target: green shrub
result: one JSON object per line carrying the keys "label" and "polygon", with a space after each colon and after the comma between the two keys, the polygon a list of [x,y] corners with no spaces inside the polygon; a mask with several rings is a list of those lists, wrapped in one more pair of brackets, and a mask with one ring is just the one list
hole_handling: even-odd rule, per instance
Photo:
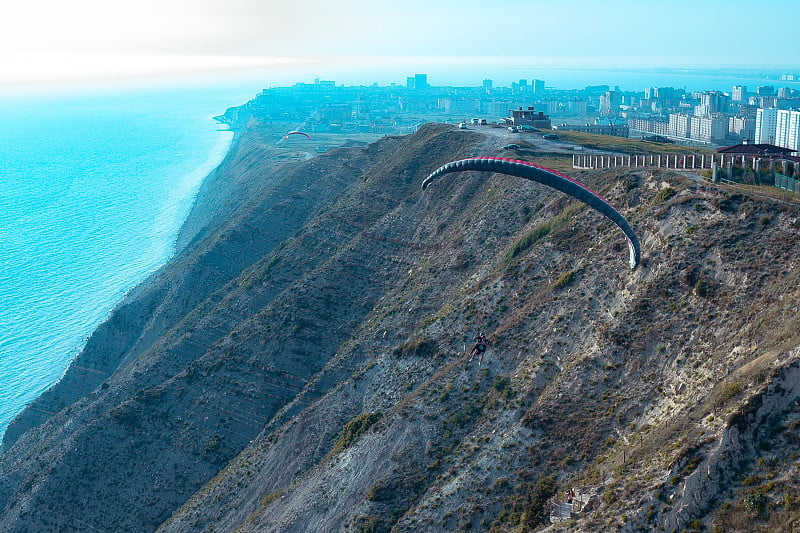
{"label": "green shrub", "polygon": [[220,444],[220,437],[216,434],[215,434],[207,440],[204,444],[204,453],[210,453],[217,450]]}
{"label": "green shrub", "polygon": [[740,381],[732,381],[725,384],[720,395],[720,403],[724,403],[741,393],[744,388],[744,384]]}
{"label": "green shrub", "polygon": [[688,528],[693,531],[701,531],[704,529],[704,525],[701,519],[695,519],[688,524]]}
{"label": "green shrub", "polygon": [[416,338],[410,339],[401,347],[397,348],[393,351],[394,356],[409,356],[430,357],[435,355],[437,351],[437,347],[435,341],[417,336]]}
{"label": "green shrub", "polygon": [[355,530],[358,533],[378,533],[382,531],[386,531],[385,526],[379,517],[375,516],[371,517],[361,516],[356,519]]}
{"label": "green shrub", "polygon": [[531,530],[536,529],[541,525],[547,523],[547,503],[557,492],[558,486],[554,475],[550,475],[539,479],[533,489],[529,492],[527,505],[525,507],[522,520],[525,527]]}
{"label": "green shrub", "polygon": [[261,501],[261,505],[260,506],[262,510],[266,509],[269,505],[275,501],[283,494],[283,490],[278,490],[263,497]]}
{"label": "green shrub", "polygon": [[537,226],[528,233],[516,241],[508,251],[503,255],[503,262],[508,262],[523,254],[528,249],[541,239],[549,234],[552,229],[548,221]]}
{"label": "green shrub", "polygon": [[676,190],[670,187],[665,188],[660,190],[655,196],[652,202],[653,205],[657,205],[666,201],[675,196]]}
{"label": "green shrub", "polygon": [[553,288],[561,288],[571,284],[574,279],[575,275],[575,271],[569,271],[562,274],[556,281]]}
{"label": "green shrub", "polygon": [[506,376],[495,376],[493,383],[493,387],[503,398],[507,400],[511,398],[514,394],[514,390],[511,386],[511,380]]}
{"label": "green shrub", "polygon": [[575,202],[568,205],[557,214],[549,219],[536,226],[530,231],[515,241],[507,251],[503,255],[500,262],[502,264],[507,264],[520,256],[537,242],[551,233],[559,229],[570,219],[581,210],[584,204],[579,202]]}
{"label": "green shrub", "polygon": [[342,429],[337,440],[332,449],[331,454],[335,454],[344,450],[350,446],[375,423],[383,417],[382,413],[378,412],[363,413],[355,417],[346,424]]}
{"label": "green shrub", "polygon": [[473,420],[477,416],[481,413],[481,407],[471,402],[467,402],[463,404],[461,409],[453,414],[449,419],[449,423],[458,428],[463,428]]}

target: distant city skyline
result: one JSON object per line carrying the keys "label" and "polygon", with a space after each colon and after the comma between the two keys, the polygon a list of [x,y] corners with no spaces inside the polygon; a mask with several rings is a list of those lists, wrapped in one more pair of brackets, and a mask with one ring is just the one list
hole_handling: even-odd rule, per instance
{"label": "distant city skyline", "polygon": [[[263,71],[285,79],[314,75],[333,76],[377,67],[408,73],[433,71],[437,65],[452,69],[494,64],[498,69],[571,67],[578,68],[750,68],[800,70],[790,19],[784,16],[796,8],[787,0],[770,0],[756,4],[739,0],[695,2],[678,0],[665,4],[649,4],[625,0],[609,4],[577,0],[557,2],[506,0],[491,3],[475,0],[429,2],[421,0],[386,3],[362,0],[327,2],[316,0],[277,5],[251,0],[142,0],[135,2],[112,0],[12,0],[0,9],[8,23],[0,37],[0,83],[34,83],[172,75],[202,72]],[[381,77],[374,82],[397,81]]]}

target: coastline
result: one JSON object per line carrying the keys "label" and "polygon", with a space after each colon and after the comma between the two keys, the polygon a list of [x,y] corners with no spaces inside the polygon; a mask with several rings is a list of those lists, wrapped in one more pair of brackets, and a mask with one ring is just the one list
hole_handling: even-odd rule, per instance
{"label": "coastline", "polygon": [[[344,187],[348,181],[327,179],[330,173],[307,163],[273,159],[275,143],[282,138],[288,124],[248,121],[241,128],[233,127],[234,135],[228,153],[203,182],[180,232],[174,256],[126,293],[100,324],[93,330],[79,354],[71,361],[62,377],[24,408],[9,424],[0,445],[0,467],[17,461],[14,450],[22,450],[63,425],[77,426],[93,417],[91,406],[117,402],[120,395],[136,397],[139,391],[180,373],[187,363],[200,357],[218,340],[216,327],[200,334],[187,317],[201,316],[217,306],[215,295],[219,290],[269,254],[312,216],[320,206]],[[297,203],[297,187],[307,191],[304,201]],[[289,212],[285,208],[290,203],[294,206]],[[242,318],[234,313],[234,321]]]}
{"label": "coastline", "polygon": [[[155,215],[154,224],[169,223],[168,219],[175,216],[182,218],[170,238],[159,244],[152,252],[166,257],[149,273],[118,293],[110,307],[85,336],[57,378],[48,385],[40,389],[10,418],[0,434],[0,454],[6,450],[7,433],[19,433],[14,428],[20,426],[26,429],[45,421],[57,412],[52,406],[52,392],[65,388],[74,387],[77,381],[88,379],[87,383],[94,383],[99,377],[107,377],[110,373],[80,363],[81,357],[91,341],[119,309],[130,304],[145,287],[176,259],[197,229],[196,223],[200,222],[196,215],[198,207],[202,202],[210,179],[221,172],[226,163],[235,152],[240,138],[240,130],[214,117],[210,118],[228,126],[232,134],[213,146],[207,157],[207,161],[196,169],[180,177],[181,183],[170,194],[175,199],[165,205],[164,209]],[[216,148],[225,143],[224,154]],[[198,173],[202,176],[199,180],[195,177]],[[76,377],[76,369],[82,376]],[[54,395],[61,398],[61,392]],[[78,387],[87,392],[86,387]],[[209,164],[213,159],[217,162]]]}
{"label": "coastline", "polygon": [[172,256],[168,262],[183,251],[202,229],[204,225],[209,223],[209,217],[202,214],[204,202],[208,201],[208,197],[215,192],[211,190],[211,183],[224,173],[224,168],[229,165],[240,144],[243,129],[228,121],[224,121],[224,115],[210,117],[218,123],[229,127],[226,131],[230,131],[232,134],[226,151],[214,168],[205,174],[194,195],[188,211],[176,234],[174,241],[174,250]]}
{"label": "coastline", "polygon": [[[270,160],[270,149],[288,126],[282,123],[261,124],[249,122],[244,125],[228,125],[234,133],[227,152],[220,162],[202,181],[187,215],[173,240],[174,252],[164,263],[125,292],[87,336],[85,342],[58,379],[22,409],[8,424],[0,442],[0,454],[8,451],[25,432],[55,418],[69,415],[64,409],[80,400],[102,392],[102,387],[123,378],[116,375],[179,323],[184,316],[209,297],[214,290],[239,274],[242,269],[264,255],[264,246],[271,247],[287,236],[279,233],[258,236],[264,241],[260,249],[251,246],[230,257],[217,247],[225,247],[224,227],[237,210],[252,208],[254,202],[267,206],[282,203],[293,185],[291,176],[273,172],[287,163]],[[284,184],[276,186],[276,180]]]}

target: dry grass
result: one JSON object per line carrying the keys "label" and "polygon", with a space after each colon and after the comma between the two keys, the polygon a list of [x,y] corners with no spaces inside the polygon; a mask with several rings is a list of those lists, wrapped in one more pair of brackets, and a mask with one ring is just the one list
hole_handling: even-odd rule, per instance
{"label": "dry grass", "polygon": [[695,154],[710,154],[714,152],[707,149],[693,148],[672,144],[647,142],[636,139],[593,134],[581,132],[559,131],[552,130],[558,134],[561,140],[583,146],[588,148],[633,154],[668,154],[672,155]]}

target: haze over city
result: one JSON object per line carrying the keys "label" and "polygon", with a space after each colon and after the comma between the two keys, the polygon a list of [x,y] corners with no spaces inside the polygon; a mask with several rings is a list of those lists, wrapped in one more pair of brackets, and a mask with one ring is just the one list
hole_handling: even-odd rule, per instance
{"label": "haze over city", "polygon": [[[51,0],[13,1],[3,6],[4,19],[11,22],[0,36],[1,82],[7,84],[101,80],[205,72],[266,70],[284,82],[310,74],[331,78],[347,75],[355,82],[393,82],[392,72],[424,69],[431,72],[435,65],[450,67],[443,83],[458,84],[457,72],[476,66],[498,69],[531,67],[630,68],[789,68],[797,65],[791,25],[781,15],[795,8],[788,0],[773,0],[757,5],[739,0],[696,3],[684,0],[659,5],[626,0],[610,4],[576,0],[561,2],[536,2],[513,0],[489,3],[474,0],[429,2],[418,0],[379,3],[356,0],[339,2],[307,1],[294,4],[279,4],[242,0],[223,1],[147,0],[136,2],[81,0],[62,2]],[[367,66],[373,79],[358,79]]]}

